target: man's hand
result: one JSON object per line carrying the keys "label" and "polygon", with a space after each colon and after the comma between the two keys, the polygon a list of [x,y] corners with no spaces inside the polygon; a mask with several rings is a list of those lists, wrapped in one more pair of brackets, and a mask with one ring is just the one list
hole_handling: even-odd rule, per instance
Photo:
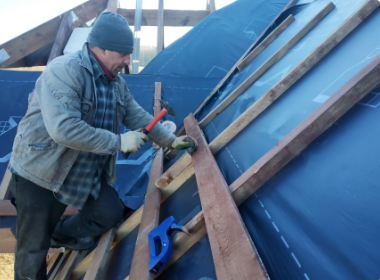
{"label": "man's hand", "polygon": [[192,152],[196,152],[198,145],[195,139],[191,137],[186,135],[187,136],[182,136],[178,137],[174,140],[171,147],[177,150],[181,150],[185,149],[190,148]]}
{"label": "man's hand", "polygon": [[120,150],[125,153],[130,152],[137,153],[137,152],[144,144],[148,139],[146,135],[144,133],[135,131],[130,131],[128,132],[120,135],[121,137],[121,148]]}

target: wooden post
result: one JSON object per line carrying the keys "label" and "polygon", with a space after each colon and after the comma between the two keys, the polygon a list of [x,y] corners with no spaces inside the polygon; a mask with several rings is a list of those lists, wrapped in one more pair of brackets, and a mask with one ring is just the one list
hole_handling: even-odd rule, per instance
{"label": "wooden post", "polygon": [[70,11],[64,14],[54,43],[47,63],[48,64],[55,58],[62,55],[65,47],[71,35],[72,31],[69,24],[69,19]]}
{"label": "wooden post", "polygon": [[106,10],[109,11],[116,13],[117,13],[118,8],[120,8],[120,5],[119,0],[108,0],[108,2]]}
{"label": "wooden post", "polygon": [[230,104],[257,80],[271,67],[286,54],[288,50],[292,47],[301,39],[318,23],[335,7],[333,3],[330,2],[313,18],[298,32],[287,42],[274,54],[254,72],[235,90],[228,96],[198,124],[202,129],[218,115]]}
{"label": "wooden post", "polygon": [[157,20],[158,18],[157,25],[157,54],[160,52],[164,49],[164,0],[159,0],[158,11]]}
{"label": "wooden post", "polygon": [[155,181],[161,176],[163,168],[163,152],[161,148],[153,160],[150,175],[147,192],[145,200],[143,212],[136,245],[135,247],[134,254],[129,277],[132,280],[152,280],[155,273],[149,272],[149,252],[148,235],[152,229],[159,225],[159,217],[161,198],[161,192],[155,185]]}
{"label": "wooden post", "polygon": [[110,248],[116,232],[116,228],[112,228],[105,233],[104,233],[100,239],[98,246],[94,250],[94,256],[88,269],[85,275],[84,280],[99,280],[104,279],[105,267],[106,266]]}
{"label": "wooden post", "polygon": [[197,121],[191,113],[185,120],[184,123],[187,134],[193,137],[198,143],[198,150],[192,156],[192,160],[195,170],[196,178],[208,235],[210,242],[216,272],[218,280],[236,280],[243,279],[262,280],[266,279],[258,257],[255,252],[254,246],[247,230],[220,170],[198,125]]}

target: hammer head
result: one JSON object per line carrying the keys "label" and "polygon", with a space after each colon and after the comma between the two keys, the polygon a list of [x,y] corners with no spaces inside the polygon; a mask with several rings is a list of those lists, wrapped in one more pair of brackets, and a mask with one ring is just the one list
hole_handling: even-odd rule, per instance
{"label": "hammer head", "polygon": [[172,106],[171,106],[166,102],[159,98],[156,100],[158,100],[164,109],[166,109],[169,115],[175,117],[176,114]]}

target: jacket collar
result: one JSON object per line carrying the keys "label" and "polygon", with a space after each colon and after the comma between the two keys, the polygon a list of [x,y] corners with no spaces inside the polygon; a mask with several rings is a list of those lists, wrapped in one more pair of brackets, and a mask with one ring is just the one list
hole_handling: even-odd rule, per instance
{"label": "jacket collar", "polygon": [[86,41],[83,46],[81,52],[81,60],[80,65],[84,67],[93,75],[94,75],[94,73],[90,58],[88,49],[87,47],[88,43]]}

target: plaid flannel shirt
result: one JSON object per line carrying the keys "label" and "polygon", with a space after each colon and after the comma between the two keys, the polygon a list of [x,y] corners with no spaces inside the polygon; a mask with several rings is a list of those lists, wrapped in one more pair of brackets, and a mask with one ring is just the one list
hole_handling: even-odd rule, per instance
{"label": "plaid flannel shirt", "polygon": [[[100,155],[93,153],[81,151],[78,156],[74,164],[68,174],[62,186],[55,196],[59,201],[67,205],[70,205],[78,209],[82,209],[90,194],[96,199],[98,198],[101,187],[101,176],[104,165],[110,155]],[[96,128],[106,129],[112,132],[113,130],[114,113],[113,102],[113,82],[108,82],[103,71],[94,56],[93,56],[89,50],[89,55],[92,63],[97,95],[97,105],[95,118],[92,126]]]}

